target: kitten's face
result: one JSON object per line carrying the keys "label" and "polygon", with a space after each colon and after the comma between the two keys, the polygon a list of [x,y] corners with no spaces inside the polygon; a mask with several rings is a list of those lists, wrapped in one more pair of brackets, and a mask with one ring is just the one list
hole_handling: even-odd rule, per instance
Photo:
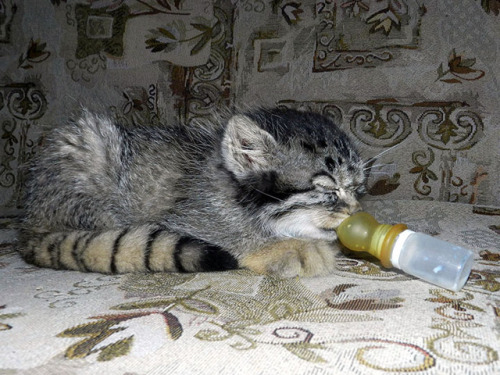
{"label": "kitten's face", "polygon": [[347,217],[361,208],[358,199],[364,192],[364,181],[363,164],[354,152],[343,154],[333,147],[328,147],[313,151],[309,148],[302,148],[300,144],[290,147],[282,147],[269,166],[273,172],[262,173],[259,177],[261,185],[251,184],[267,197],[265,204],[261,205],[260,215],[268,224],[272,232],[279,237],[307,238],[332,240],[336,239],[335,229]]}
{"label": "kitten's face", "polygon": [[[273,113],[270,121],[266,121],[268,113],[262,113],[263,118],[257,117],[252,119],[239,117],[233,124],[239,130],[231,129],[230,122],[223,146],[223,151],[228,169],[232,170],[240,185],[239,201],[255,211],[273,236],[283,237],[336,240],[335,228],[347,217],[360,209],[358,199],[364,192],[364,165],[346,135],[336,128],[334,124],[322,116],[291,111]],[[225,150],[226,141],[228,146]]]}

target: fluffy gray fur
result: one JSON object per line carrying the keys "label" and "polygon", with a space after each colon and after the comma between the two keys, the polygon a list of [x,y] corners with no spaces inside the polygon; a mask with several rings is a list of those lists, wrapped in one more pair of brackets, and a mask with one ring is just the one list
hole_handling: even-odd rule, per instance
{"label": "fluffy gray fur", "polygon": [[208,271],[246,267],[259,272],[274,272],[284,275],[329,273],[334,265],[336,228],[343,219],[360,208],[357,198],[364,190],[364,165],[348,137],[328,118],[313,113],[274,109],[261,109],[226,117],[221,116],[210,123],[186,125],[124,127],[108,117],[84,111],[81,117],[53,130],[48,136],[40,153],[31,166],[25,203],[26,215],[23,221],[19,250],[27,261],[41,266],[103,272],[162,271]]}

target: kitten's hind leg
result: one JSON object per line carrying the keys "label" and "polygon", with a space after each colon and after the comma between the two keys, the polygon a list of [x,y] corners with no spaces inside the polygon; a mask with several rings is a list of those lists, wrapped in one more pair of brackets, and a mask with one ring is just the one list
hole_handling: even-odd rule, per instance
{"label": "kitten's hind leg", "polygon": [[284,277],[327,275],[335,269],[336,265],[335,255],[340,251],[338,244],[334,242],[291,239],[274,243],[266,246],[254,252],[240,260],[240,266],[262,274],[274,274]]}

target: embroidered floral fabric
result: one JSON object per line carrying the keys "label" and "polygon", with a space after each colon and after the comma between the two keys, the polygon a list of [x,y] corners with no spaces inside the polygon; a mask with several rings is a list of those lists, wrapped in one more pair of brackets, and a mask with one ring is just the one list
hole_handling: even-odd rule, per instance
{"label": "embroidered floral fabric", "polygon": [[16,216],[25,178],[20,167],[35,154],[46,130],[61,122],[82,105],[98,110],[109,110],[123,124],[187,121],[206,116],[221,106],[262,105],[312,109],[334,118],[356,141],[364,157],[377,156],[370,169],[366,207],[381,221],[406,223],[410,227],[475,250],[475,266],[465,289],[455,294],[381,267],[366,257],[340,255],[338,271],[327,277],[311,279],[277,279],[242,271],[208,274],[163,274],[108,276],[39,269],[24,264],[9,243],[13,233],[1,230],[0,281],[0,374],[144,374],[167,373],[196,374],[377,374],[385,372],[431,374],[499,374],[499,306],[500,215],[500,197],[499,26],[500,8],[498,0],[309,0],[303,1],[221,0],[0,0],[0,216]]}
{"label": "embroidered floral fabric", "polygon": [[305,1],[219,0],[0,0],[0,148],[2,153],[0,172],[0,209],[14,211],[25,179],[19,167],[35,154],[42,131],[63,121],[82,105],[98,110],[108,109],[124,124],[176,121],[185,122],[205,116],[222,106],[280,106],[312,109],[332,117],[355,138],[364,157],[379,155],[373,165],[369,180],[369,198],[434,200],[500,206],[499,109],[500,76],[498,27],[500,7],[497,0],[453,0],[431,1],[399,0],[309,0]]}
{"label": "embroidered floral fabric", "polygon": [[499,354],[500,264],[499,228],[500,210],[463,204],[409,201],[372,201],[365,205],[380,221],[407,223],[411,229],[427,233],[474,250],[475,260],[470,280],[460,292],[454,293],[382,267],[371,258],[343,254],[338,257],[339,269],[329,276],[316,278],[282,279],[259,275],[243,270],[231,272],[198,274],[136,274],[113,276],[41,269],[26,265],[9,245],[3,245],[0,260],[0,373],[73,374],[145,374],[168,373],[191,374],[368,374],[417,372],[421,374],[495,374],[500,371]]}

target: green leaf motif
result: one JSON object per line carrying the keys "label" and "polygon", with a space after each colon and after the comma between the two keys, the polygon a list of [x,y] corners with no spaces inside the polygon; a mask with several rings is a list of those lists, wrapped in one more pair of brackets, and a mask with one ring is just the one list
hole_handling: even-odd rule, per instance
{"label": "green leaf motif", "polygon": [[159,32],[168,38],[174,40],[174,41],[177,40],[176,36],[172,33],[166,29],[164,28],[158,28]]}
{"label": "green leaf motif", "polygon": [[127,355],[130,351],[133,341],[133,336],[131,336],[113,343],[103,348],[100,352],[97,359],[99,361],[109,361],[121,356]]}
{"label": "green leaf motif", "polygon": [[438,178],[435,173],[428,169],[427,172],[428,179],[429,178],[433,180],[436,181],[438,180]]}
{"label": "green leaf motif", "polygon": [[[67,348],[65,355],[67,359],[72,359],[83,358],[98,352],[98,361],[108,361],[120,356],[128,354],[133,343],[133,334],[127,338],[118,340],[104,347],[98,345],[114,335],[115,333],[127,330],[127,328],[118,326],[121,322],[154,314],[158,312],[141,312],[136,313],[123,315],[108,315],[93,317],[93,319],[101,319],[99,320],[73,327],[62,332],[57,335],[59,337],[81,337],[83,339]],[[167,327],[167,334],[174,340],[179,339],[183,333],[183,329],[177,317],[166,311],[162,313]]]}
{"label": "green leaf motif", "polygon": [[0,319],[9,319],[25,315],[21,313],[12,313],[10,314],[0,314]]}
{"label": "green leaf motif", "polygon": [[327,361],[322,357],[311,349],[326,349],[322,345],[318,344],[304,343],[294,343],[292,344],[284,344],[283,347],[293,354],[300,358],[309,362],[316,363],[326,363]]}
{"label": "green leaf motif", "polygon": [[176,300],[174,297],[169,299],[164,299],[154,300],[154,299],[146,301],[141,301],[129,303],[117,305],[111,308],[117,310],[132,310],[136,309],[157,308],[162,308],[167,307],[173,304]]}
{"label": "green leaf motif", "polygon": [[[168,52],[173,50],[181,43],[186,43],[192,41],[197,40],[196,44],[193,47],[190,52],[191,55],[199,54],[210,41],[215,32],[220,32],[220,24],[218,23],[212,27],[199,23],[192,23],[191,26],[202,33],[199,34],[187,39],[180,39],[165,27],[161,27],[154,30],[150,30],[150,38],[146,39],[146,49],[150,49],[154,53],[164,51]],[[161,39],[167,37],[167,41]]]}
{"label": "green leaf motif", "polygon": [[169,11],[173,10],[172,9],[170,4],[165,0],[157,0],[159,4]]}
{"label": "green leaf motif", "polygon": [[8,139],[9,141],[9,145],[17,144],[19,142],[17,138],[11,132],[7,132],[3,134],[1,138],[4,139]]}
{"label": "green leaf motif", "polygon": [[445,75],[443,67],[443,63],[441,63],[438,68],[437,70],[438,78],[438,79],[444,76]]}
{"label": "green leaf motif", "polygon": [[444,144],[446,144],[450,141],[451,137],[457,136],[457,132],[455,131],[459,128],[448,118],[446,118],[446,120],[441,124],[436,132],[436,134],[440,134],[441,135],[441,139]]}
{"label": "green leaf motif", "polygon": [[222,341],[232,336],[233,335],[227,334],[222,334],[224,333],[216,330],[208,329],[203,329],[205,330],[201,330],[194,335],[197,338],[201,340],[210,341]]}
{"label": "green leaf motif", "polygon": [[217,22],[213,27],[211,31],[211,36],[213,37],[219,34],[222,30],[221,23],[219,22]]}
{"label": "green leaf motif", "polygon": [[99,334],[113,326],[115,323],[111,321],[103,320],[92,322],[85,324],[79,325],[75,327],[68,329],[59,334],[58,336],[63,337],[80,337],[91,336],[97,334]]}
{"label": "green leaf motif", "polygon": [[202,37],[196,44],[193,48],[190,53],[190,55],[195,55],[199,53],[211,39],[211,34],[207,33],[208,34],[204,34]]}
{"label": "green leaf motif", "polygon": [[203,32],[210,32],[211,30],[211,28],[209,26],[197,23],[191,23],[191,27],[192,25],[194,28]]}
{"label": "green leaf motif", "polygon": [[233,348],[237,350],[248,350],[253,349],[257,347],[257,344],[252,340],[245,337],[243,337],[244,339],[244,341],[238,341],[230,345]]}
{"label": "green leaf motif", "polygon": [[71,359],[83,358],[95,352],[94,347],[109,337],[114,333],[119,332],[125,328],[121,328],[111,329],[112,326],[116,324],[116,322],[102,320],[100,321],[94,322],[78,326],[67,330],[57,335],[59,337],[85,337],[84,339],[72,345],[67,349],[65,354],[66,358]]}
{"label": "green leaf motif", "polygon": [[460,66],[463,67],[467,67],[469,68],[475,65],[476,61],[476,58],[470,58],[466,59],[462,59],[460,63]]}
{"label": "green leaf motif", "polygon": [[191,299],[182,300],[180,303],[181,306],[190,311],[192,311],[200,313],[213,315],[218,313],[218,308],[213,305],[205,301],[199,300],[200,299],[189,298]]}

